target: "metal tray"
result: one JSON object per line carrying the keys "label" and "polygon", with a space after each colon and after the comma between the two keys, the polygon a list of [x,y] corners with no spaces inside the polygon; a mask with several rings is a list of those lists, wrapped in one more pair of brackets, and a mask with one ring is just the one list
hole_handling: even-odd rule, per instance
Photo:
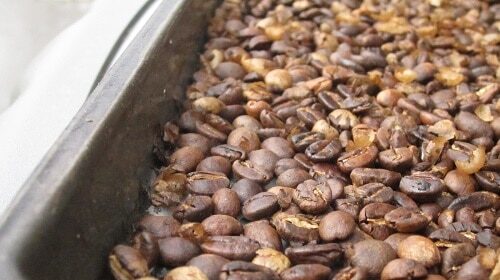
{"label": "metal tray", "polygon": [[150,182],[154,166],[152,149],[164,123],[178,115],[184,89],[197,65],[198,55],[204,40],[207,23],[218,0],[164,0],[150,20],[121,57],[108,72],[64,132],[26,183],[0,222],[0,279],[105,279],[111,277],[107,268],[107,254],[114,245],[125,239],[130,232],[132,223],[147,205],[144,189]]}

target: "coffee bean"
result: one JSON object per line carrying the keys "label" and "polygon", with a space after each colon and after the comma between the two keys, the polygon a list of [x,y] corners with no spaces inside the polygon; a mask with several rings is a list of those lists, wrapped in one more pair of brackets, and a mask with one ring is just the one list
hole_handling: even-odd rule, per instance
{"label": "coffee bean", "polygon": [[116,245],[113,249],[109,258],[109,264],[111,268],[112,273],[116,279],[136,278],[145,277],[149,275],[149,271],[147,261],[142,255],[140,251],[134,248],[128,246],[122,245]]}
{"label": "coffee bean", "polygon": [[271,223],[273,224],[281,238],[290,241],[306,242],[315,241],[319,239],[319,220],[311,216],[300,214],[290,214],[282,212],[277,212],[272,218]]}
{"label": "coffee bean", "polygon": [[240,211],[240,202],[239,198],[237,194],[234,190],[224,188],[217,191],[213,194],[212,198],[214,205],[214,214],[223,214],[228,215],[233,217],[237,217]]}
{"label": "coffee bean", "polygon": [[380,183],[390,187],[394,188],[399,185],[399,181],[401,180],[401,176],[399,173],[383,169],[365,168],[354,168],[350,174],[350,177],[353,183],[358,186],[364,185],[370,183]]}
{"label": "coffee bean", "polygon": [[461,208],[465,207],[469,207],[475,211],[477,211],[489,208],[493,208],[497,209],[500,208],[500,198],[495,193],[480,191],[482,192],[477,192],[459,197],[454,200],[448,207],[451,210],[455,211]]}
{"label": "coffee bean", "polygon": [[160,216],[146,215],[136,224],[136,228],[141,231],[145,231],[150,233],[157,239],[174,236],[177,235],[180,225],[178,221],[171,216]]}
{"label": "coffee bean", "polygon": [[413,163],[413,153],[410,148],[404,147],[399,148],[395,148],[383,151],[379,153],[378,158],[381,165],[385,168],[390,170],[399,171],[404,171],[412,167]]}
{"label": "coffee bean", "polygon": [[285,251],[285,253],[291,261],[295,264],[311,264],[318,263],[330,267],[338,262],[342,256],[343,250],[338,244],[334,243],[327,243],[325,244],[308,244],[303,246],[295,247],[288,247]]}
{"label": "coffee bean", "polygon": [[133,238],[132,243],[132,247],[138,250],[147,261],[148,267],[152,267],[157,264],[160,255],[159,251],[158,242],[157,238],[152,234],[148,232],[144,231],[136,234]]}
{"label": "coffee bean", "polygon": [[293,194],[293,202],[298,205],[301,210],[306,213],[313,214],[318,214],[324,212],[328,207],[332,201],[332,197],[330,188],[324,181],[323,183],[312,180],[307,180],[297,186]]}
{"label": "coffee bean", "polygon": [[264,248],[257,250],[256,256],[252,261],[252,263],[266,267],[278,274],[290,267],[291,263],[287,256],[280,252],[274,249],[268,248]]}
{"label": "coffee bean", "polygon": [[427,274],[427,269],[421,264],[413,260],[400,258],[401,259],[395,259],[389,262],[384,268],[381,274],[381,279],[385,280],[400,279],[416,279],[425,277]]}
{"label": "coffee bean", "polygon": [[247,179],[244,178],[237,181],[237,182],[233,184],[231,189],[236,193],[242,205],[247,199],[248,199],[257,194],[263,191],[260,185],[254,181]]}
{"label": "coffee bean", "polygon": [[394,191],[390,188],[382,184],[378,183],[371,183],[356,187],[352,185],[344,187],[344,192],[348,197],[352,197],[356,199],[361,200],[364,204],[368,204],[373,202],[377,202],[390,203],[393,199]]}
{"label": "coffee bean", "polygon": [[286,139],[279,137],[272,137],[267,139],[262,142],[262,148],[266,149],[276,154],[278,157],[280,159],[293,157],[294,153],[293,148],[290,142],[289,143]]}
{"label": "coffee bean", "polygon": [[240,222],[231,216],[225,215],[216,214],[208,217],[209,218],[204,219],[202,223],[203,227],[208,234],[213,236],[222,235],[238,235],[243,232],[243,228]]}
{"label": "coffee bean", "polygon": [[255,195],[249,199],[245,201],[242,208],[242,212],[243,216],[248,220],[252,221],[260,219],[269,217],[276,212],[279,208],[278,199],[276,195],[272,193],[268,192],[262,192]]}
{"label": "coffee bean", "polygon": [[313,280],[324,280],[328,279],[331,273],[331,269],[329,267],[319,264],[300,264],[292,267],[282,272],[280,276],[282,280],[304,280],[308,279]]}
{"label": "coffee bean", "polygon": [[195,194],[204,195],[213,195],[216,191],[229,186],[229,180],[225,174],[216,172],[206,171],[196,171],[188,174],[187,179],[187,187],[189,191]]}
{"label": "coffee bean", "polygon": [[201,160],[203,160],[203,152],[197,148],[191,146],[187,146],[179,149],[173,153],[170,157],[171,168],[178,171],[183,172],[188,172],[193,171]]}
{"label": "coffee bean", "polygon": [[213,213],[213,203],[212,199],[208,196],[199,196],[195,195],[193,196],[189,196],[184,202],[177,206],[174,210],[174,216],[179,220],[185,220],[193,222],[200,222],[204,219],[209,216]]}
{"label": "coffee bean", "polygon": [[433,242],[429,239],[422,236],[413,235],[401,241],[398,247],[397,253],[400,258],[406,258],[414,260],[421,263],[427,267],[431,267],[441,262],[441,256],[439,250]]}
{"label": "coffee bean", "polygon": [[245,161],[237,160],[233,162],[232,169],[234,174],[240,178],[247,179],[259,183],[265,183],[271,180],[273,176],[272,175],[271,171],[266,170],[262,166],[254,164],[254,163],[248,160]]}
{"label": "coffee bean", "polygon": [[357,168],[363,167],[367,167],[372,164],[375,160],[377,156],[378,152],[377,148],[372,145],[364,148],[359,148],[341,155],[337,161],[337,165],[342,172],[348,173]]}
{"label": "coffee bean", "polygon": [[350,236],[353,232],[355,228],[356,224],[354,218],[349,214],[345,212],[341,211],[333,211],[324,216],[320,221],[319,228],[319,232],[321,239],[328,242],[337,240],[341,240],[345,239]]}
{"label": "coffee bean", "polygon": [[211,141],[206,137],[200,134],[196,133],[188,133],[184,134],[181,134],[178,139],[177,141],[177,145],[179,148],[191,146],[196,148],[200,150],[203,154],[207,154],[211,147]]}
{"label": "coffee bean", "polygon": [[224,174],[229,175],[231,171],[231,164],[229,160],[224,157],[218,156],[212,156],[204,159],[197,165],[196,170],[197,171],[219,172]]}
{"label": "coffee bean", "polygon": [[337,274],[331,279],[334,280],[362,280],[367,279],[367,273],[365,269],[358,267],[351,267],[349,266],[344,268],[337,272]]}
{"label": "coffee bean", "polygon": [[400,182],[399,186],[401,191],[417,201],[423,202],[424,201],[431,201],[435,199],[437,194],[438,195],[443,191],[444,185],[442,180],[433,176],[430,174],[418,174],[403,177]]}
{"label": "coffee bean", "polygon": [[411,236],[411,234],[399,233],[395,233],[393,234],[392,234],[385,239],[384,242],[388,243],[394,250],[396,252],[399,245],[400,242],[410,236]]}
{"label": "coffee bean", "polygon": [[261,279],[278,280],[279,278],[272,270],[266,267],[252,263],[243,261],[233,261],[228,263],[227,263],[221,268],[221,272],[219,278],[220,280],[241,279],[256,280]]}
{"label": "coffee bean", "polygon": [[457,269],[466,262],[476,255],[474,246],[468,243],[462,243],[453,246],[447,249],[443,252],[442,257],[441,273],[447,277],[451,278],[455,274]]}
{"label": "coffee bean", "polygon": [[259,149],[260,145],[260,141],[256,133],[246,128],[240,127],[232,131],[229,135],[227,139],[227,144],[240,148],[247,153],[251,152],[251,151]]}
{"label": "coffee bean", "polygon": [[238,147],[224,144],[225,145],[221,145],[211,148],[211,150],[210,151],[212,155],[217,156],[221,156],[226,158],[232,162],[236,160],[242,160],[246,158],[246,152]]}
{"label": "coffee bean", "polygon": [[261,247],[256,241],[243,236],[212,236],[207,239],[201,246],[202,252],[218,255],[231,260],[245,260],[249,261],[255,256],[255,252]]}
{"label": "coffee bean", "polygon": [[244,226],[244,235],[247,237],[252,239],[256,241],[260,244],[262,248],[270,248],[278,250],[281,250],[282,246],[280,237],[274,228],[270,224],[267,220],[257,220],[259,221],[250,222]]}
{"label": "coffee bean", "polygon": [[365,240],[354,244],[354,245],[351,249],[347,251],[348,258],[351,265],[365,269],[370,277],[377,277],[381,273],[383,269],[389,262],[397,257],[395,251],[386,243],[382,241],[376,240]]}
{"label": "coffee bean", "polygon": [[[454,277],[457,279],[487,279],[491,273],[492,262],[488,262],[480,261],[483,260],[493,260],[495,254],[493,250],[489,249],[484,249],[479,251],[478,255],[477,255],[462,265],[460,269],[457,272]],[[498,277],[498,273],[495,274],[494,277]]]}
{"label": "coffee bean", "polygon": [[463,195],[472,193],[475,191],[475,187],[476,183],[473,177],[467,174],[457,170],[449,171],[444,179],[444,182],[450,191],[459,195]]}
{"label": "coffee bean", "polygon": [[340,153],[342,148],[340,142],[337,140],[320,140],[310,145],[306,148],[305,153],[309,159],[314,162],[318,162],[329,161],[334,160]]}
{"label": "coffee bean", "polygon": [[195,257],[190,260],[185,264],[188,266],[192,266],[196,267],[200,270],[207,276],[209,280],[218,280],[220,272],[222,268],[225,264],[230,261],[218,255],[208,254],[202,254]]}
{"label": "coffee bean", "polygon": [[367,205],[360,211],[358,219],[360,224],[359,225],[362,230],[376,239],[381,240],[386,239],[389,235],[393,233],[393,230],[388,223],[384,220],[384,216],[388,213],[396,208],[396,207],[390,204],[384,203],[372,203]]}
{"label": "coffee bean", "polygon": [[274,172],[275,167],[278,160],[279,160],[278,156],[274,153],[266,149],[261,149],[259,150],[253,151],[249,153],[249,159],[253,164],[261,167],[266,170],[270,172]]}
{"label": "coffee bean", "polygon": [[412,232],[416,232],[426,227],[429,222],[428,218],[414,210],[406,209],[408,208],[399,207],[385,214],[384,219],[394,228],[399,232],[408,233]]}
{"label": "coffee bean", "polygon": [[279,175],[276,181],[276,184],[280,186],[295,188],[299,184],[305,181],[306,180],[311,179],[311,177],[308,172],[300,168],[292,168],[294,169],[289,169],[285,171]]}
{"label": "coffee bean", "polygon": [[161,257],[163,264],[170,266],[177,266],[185,264],[188,261],[195,256],[201,253],[199,246],[191,241],[180,237],[168,237],[158,241]]}
{"label": "coffee bean", "polygon": [[164,279],[165,280],[207,280],[209,279],[201,270],[194,266],[182,266],[174,269],[168,272]]}

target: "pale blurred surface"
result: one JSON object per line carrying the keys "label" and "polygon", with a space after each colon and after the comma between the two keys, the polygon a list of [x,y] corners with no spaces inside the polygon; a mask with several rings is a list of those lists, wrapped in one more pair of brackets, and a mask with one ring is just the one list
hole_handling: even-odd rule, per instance
{"label": "pale blurred surface", "polygon": [[100,71],[122,33],[146,3],[154,3],[134,26],[124,44],[119,48],[121,52],[150,16],[160,1],[149,0],[98,0],[92,1],[0,0],[0,79],[0,213],[3,212],[24,182],[85,101]]}

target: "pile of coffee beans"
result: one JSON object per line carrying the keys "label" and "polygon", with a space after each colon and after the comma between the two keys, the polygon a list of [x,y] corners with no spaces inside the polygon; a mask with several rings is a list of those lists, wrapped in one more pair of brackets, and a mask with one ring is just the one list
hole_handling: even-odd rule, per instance
{"label": "pile of coffee beans", "polygon": [[208,30],[208,40],[200,57],[201,67],[186,91],[182,115],[164,126],[164,152],[157,152],[163,165],[148,192],[153,207],[136,223],[133,239],[112,249],[109,259],[112,272],[117,279],[207,280],[268,279],[296,280],[399,279],[500,279],[500,119],[500,4],[496,1],[460,0],[225,0],[216,11]]}

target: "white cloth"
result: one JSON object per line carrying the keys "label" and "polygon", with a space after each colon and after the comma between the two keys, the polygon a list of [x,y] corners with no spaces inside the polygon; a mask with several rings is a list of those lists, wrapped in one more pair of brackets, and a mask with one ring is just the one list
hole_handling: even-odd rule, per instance
{"label": "white cloth", "polygon": [[[42,158],[76,113],[86,99],[99,71],[116,41],[126,26],[139,10],[148,1],[144,0],[96,0],[89,12],[78,21],[60,34],[38,57],[28,72],[26,86],[21,95],[0,117],[0,214],[4,211],[18,190]],[[144,18],[149,17],[154,9],[160,1],[155,1]],[[139,30],[137,26],[129,37]],[[147,20],[141,20],[138,24],[142,24]]]}

